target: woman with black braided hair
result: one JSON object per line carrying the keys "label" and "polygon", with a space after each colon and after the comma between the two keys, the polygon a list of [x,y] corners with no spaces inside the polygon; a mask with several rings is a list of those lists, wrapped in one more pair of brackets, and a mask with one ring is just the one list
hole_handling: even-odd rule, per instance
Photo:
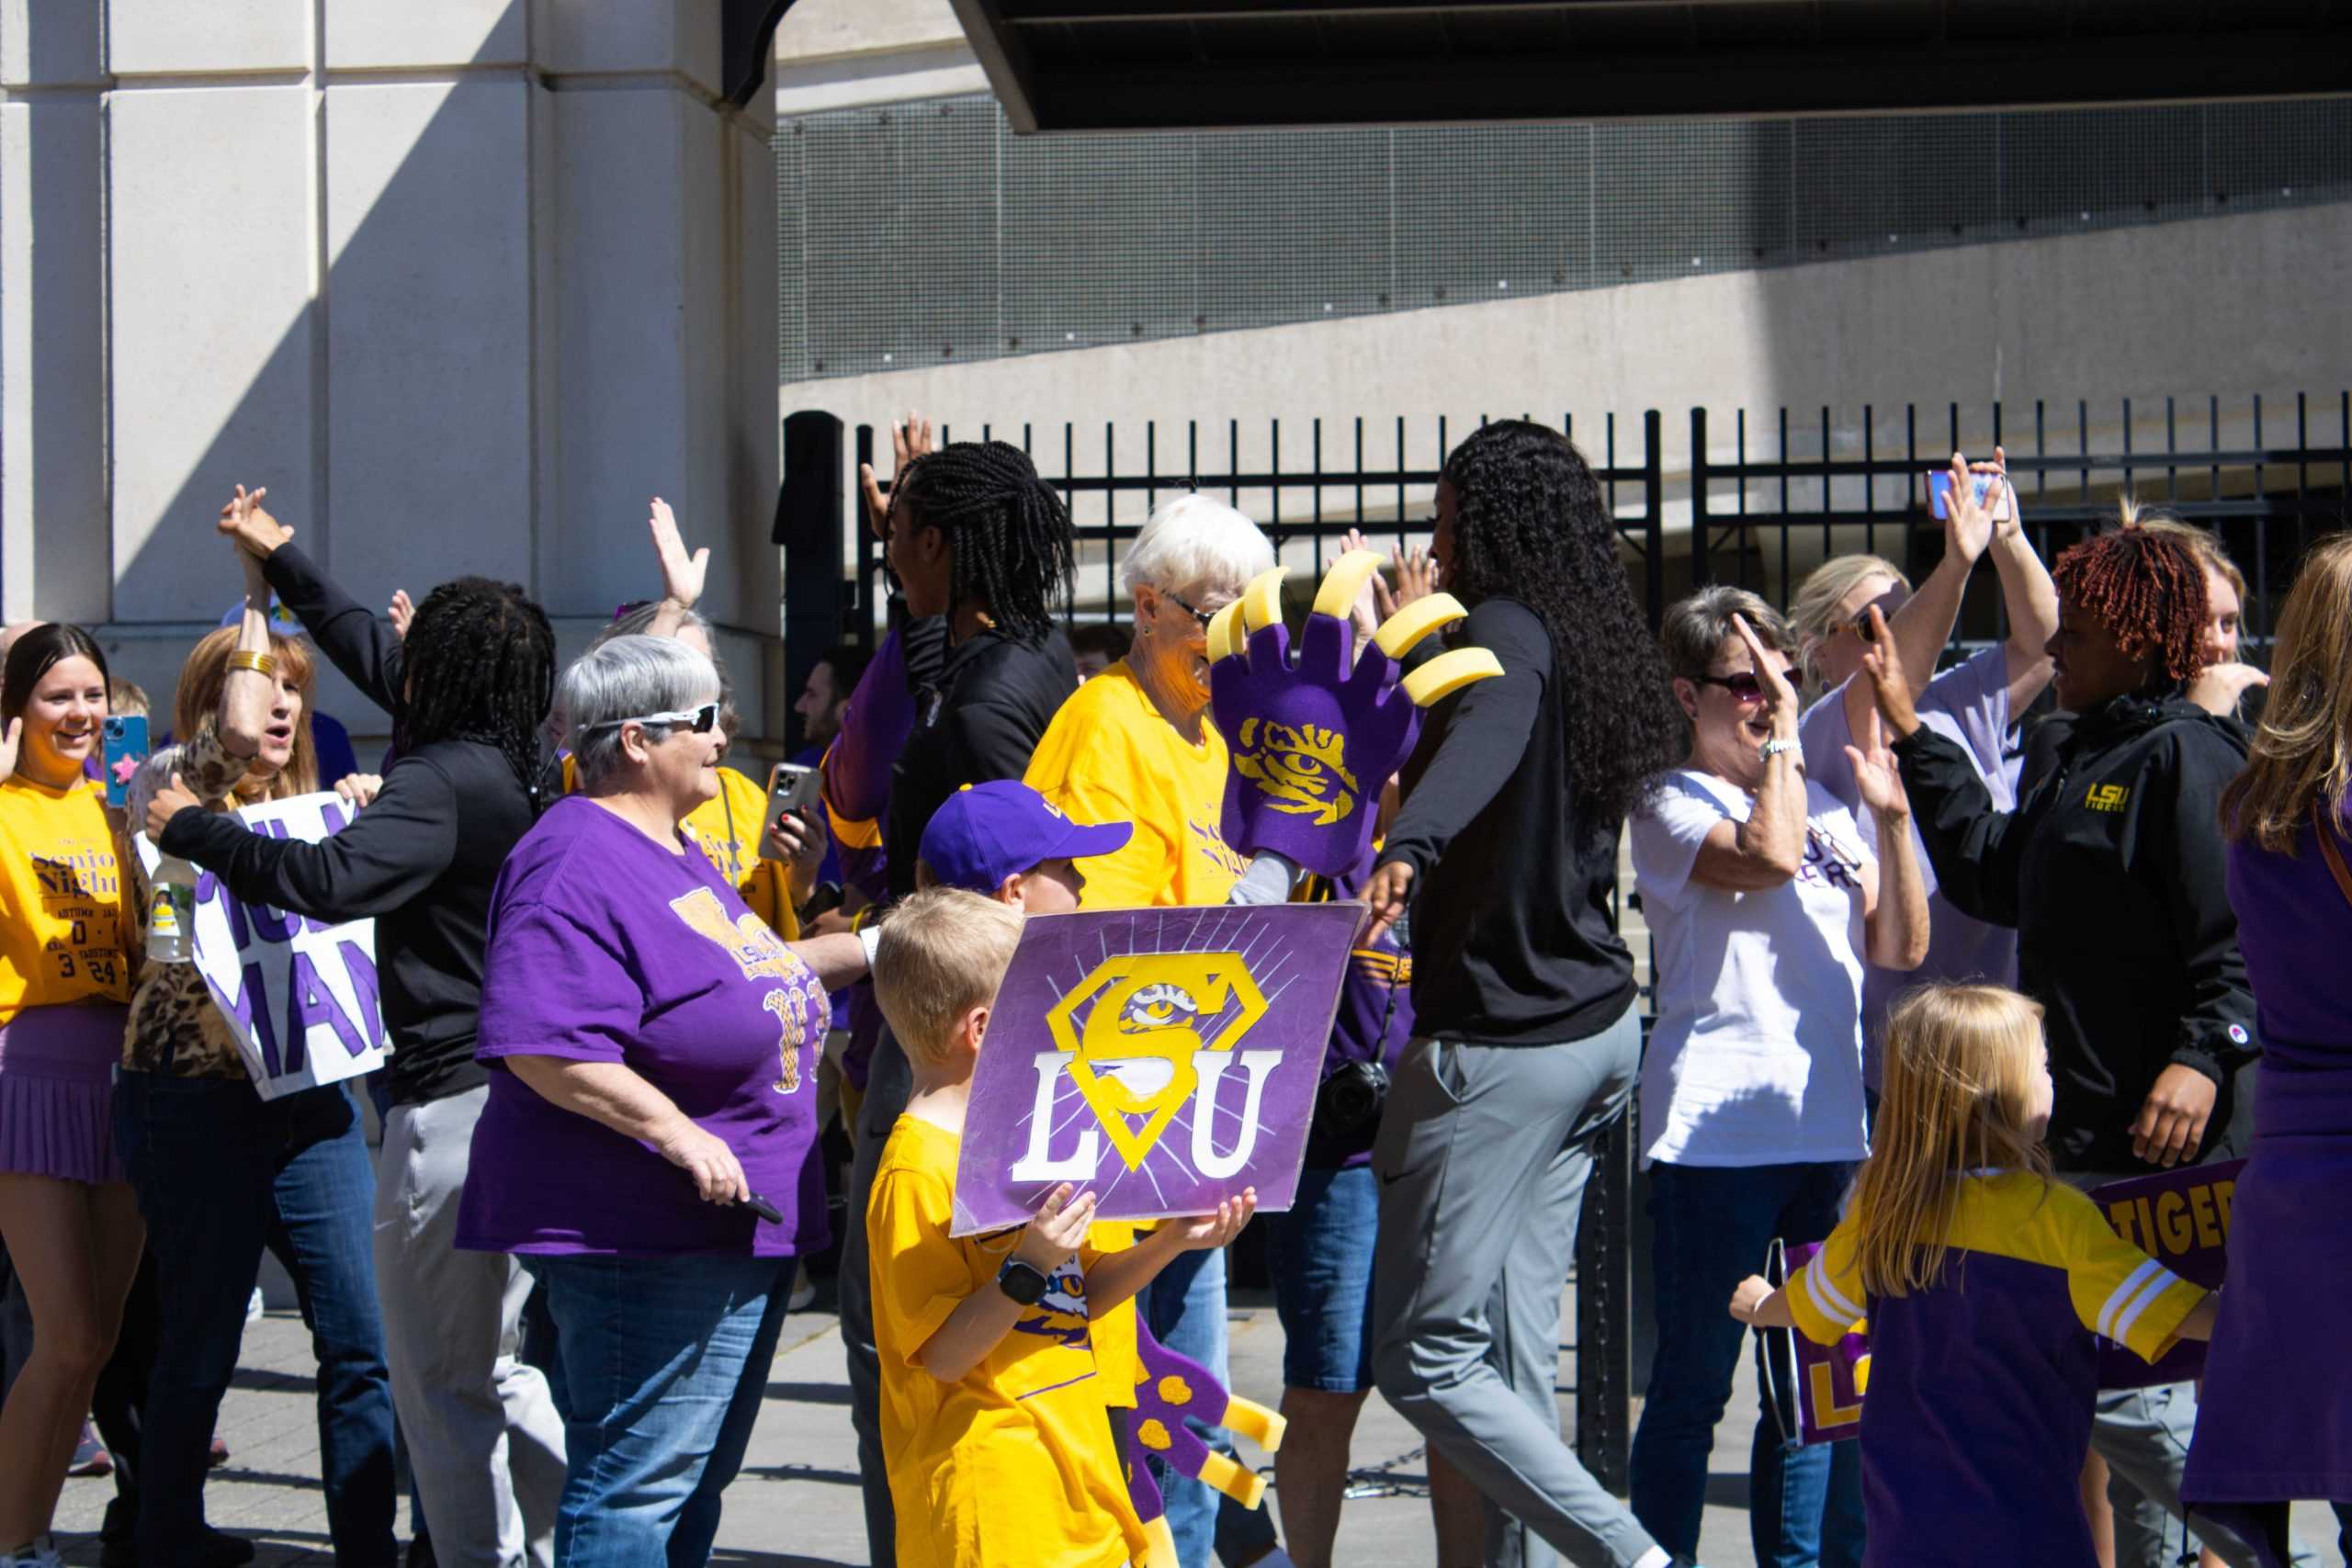
{"label": "woman with black braided hair", "polygon": [[215,873],[239,898],[331,922],[374,917],[391,1093],[372,1223],[391,1388],[438,1562],[499,1568],[551,1563],[556,1506],[565,1478],[563,1431],[542,1373],[518,1360],[519,1316],[530,1282],[507,1255],[454,1250],[457,1208],[489,1078],[474,1057],[489,916],[495,880],[509,851],[536,820],[542,800],[540,735],[550,706],[557,663],[548,619],[519,587],[469,576],[441,585],[417,607],[404,641],[324,577],[266,512],[254,505],[225,513],[220,525],[341,672],[391,716],[399,753],[378,795],[345,829],[316,844],[258,836],[175,788],[158,792],[148,817],[160,847]]}
{"label": "woman with black braided hair", "polygon": [[[956,443],[930,451],[927,426],[898,431],[900,462],[886,502],[869,470],[865,477],[869,511],[908,616],[858,688],[826,763],[826,804],[837,820],[871,823],[877,800],[888,900],[912,893],[922,833],[938,807],[963,785],[1021,777],[1055,713],[1078,685],[1073,653],[1053,614],[1070,591],[1075,545],[1068,509],[1020,449],[1000,442]],[[873,1562],[885,1568],[895,1561],[896,1529],[880,1445],[879,1363],[874,1342],[864,1226],[852,1224],[844,1242],[840,1303]],[[911,1075],[900,1048],[886,1033],[875,1049],[857,1120],[850,1213],[863,1214],[883,1145],[911,1092]]]}
{"label": "woman with black braided hair", "polygon": [[[1620,560],[1617,531],[1587,462],[1558,432],[1517,420],[1486,426],[1449,455],[1438,490],[1434,547],[1444,586],[1471,609],[1458,639],[1493,650],[1505,673],[1467,686],[1437,707],[1404,774],[1405,798],[1366,894],[1377,919],[1393,923],[1410,907],[1416,1035],[1398,1066],[1373,1155],[1382,1199],[1374,1265],[1374,1376],[1381,1391],[1487,1498],[1485,1562],[1546,1562],[1554,1547],[1581,1564],[1661,1568],[1669,1557],[1561,1441],[1555,1397],[1557,1314],[1597,1136],[1618,1118],[1634,1085],[1641,1043],[1632,959],[1608,917],[1623,823],[1652,779],[1680,758],[1681,716]],[[1444,1562],[1479,1560],[1476,1538],[1440,1543]]]}

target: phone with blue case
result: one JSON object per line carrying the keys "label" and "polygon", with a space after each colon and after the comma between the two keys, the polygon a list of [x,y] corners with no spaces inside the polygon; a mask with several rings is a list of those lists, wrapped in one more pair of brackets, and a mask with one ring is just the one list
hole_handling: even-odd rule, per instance
{"label": "phone with blue case", "polygon": [[150,753],[150,724],[146,716],[110,716],[102,720],[102,751],[107,803],[110,807],[122,808],[127,805],[127,787],[139,764],[144,761]]}
{"label": "phone with blue case", "polygon": [[[1951,480],[1949,471],[1938,470],[1927,475],[1932,516],[1939,522],[1948,517],[1948,500]],[[1997,476],[1988,473],[1972,473],[1973,491],[1974,502],[1981,507]],[[2001,499],[1994,516],[1995,522],[2007,521],[2010,515],[2014,487],[2005,484]]]}

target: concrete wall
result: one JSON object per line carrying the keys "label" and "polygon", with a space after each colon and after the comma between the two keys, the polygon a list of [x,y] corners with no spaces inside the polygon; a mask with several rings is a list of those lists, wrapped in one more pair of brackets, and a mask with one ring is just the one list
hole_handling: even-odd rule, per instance
{"label": "concrete wall", "polygon": [[775,42],[774,75],[779,113],[791,114],[989,90],[987,80],[947,0],[797,0],[779,24]]}
{"label": "concrete wall", "polygon": [[[1364,415],[1372,466],[1393,464],[1396,417],[1408,420],[1408,467],[1434,467],[1440,414],[1457,436],[1484,414],[1574,415],[1577,438],[1597,459],[1606,415],[1618,416],[1621,461],[1640,461],[1642,411],[1665,412],[1663,463],[1670,478],[1690,470],[1688,410],[1706,405],[1714,456],[1732,457],[1736,412],[1749,412],[1751,457],[1771,454],[1777,410],[1789,406],[1802,452],[1818,450],[1819,409],[1830,409],[1833,448],[1860,452],[1864,404],[1874,404],[1878,451],[1902,450],[1904,403],[1920,402],[1923,447],[1947,439],[1946,403],[1960,403],[1964,441],[1989,442],[1991,403],[2000,400],[2016,447],[2038,398],[2052,402],[2053,449],[2072,450],[2075,399],[2090,399],[2093,448],[2115,449],[2121,398],[2134,398],[2135,446],[2161,445],[2164,395],[2192,399],[2185,440],[2202,440],[2206,397],[2222,398],[2224,441],[2245,442],[2251,395],[2267,395],[2271,441],[2284,437],[2296,390],[2324,399],[2323,445],[2336,439],[2335,396],[2352,378],[2352,299],[2339,285],[2340,259],[2352,252],[2352,203],[1690,279],[784,385],[784,409],[821,408],[877,424],[912,406],[975,436],[985,421],[1013,440],[1029,421],[1044,472],[1061,474],[1064,422],[1075,422],[1077,473],[1143,472],[1147,421],[1159,421],[1159,470],[1182,474],[1186,420],[1201,421],[1204,471],[1227,471],[1228,420],[1239,420],[1242,469],[1261,471],[1272,458],[1272,421],[1282,421],[1283,471],[1305,470],[1313,419],[1324,419],[1326,464],[1351,468],[1351,420]],[[1369,496],[1368,517],[1394,517],[1394,490]],[[1352,490],[1325,494],[1326,516],[1349,515]],[[1408,495],[1407,518],[1428,516],[1427,492]],[[1244,492],[1244,507],[1263,517],[1268,496]],[[1292,519],[1306,509],[1295,491],[1283,502]],[[1122,501],[1123,518],[1141,513],[1136,495]],[[1668,513],[1687,529],[1687,501]],[[1106,457],[1104,422],[1118,428]]]}
{"label": "concrete wall", "polygon": [[[469,571],[524,581],[575,647],[620,602],[659,591],[643,525],[648,496],[662,493],[714,555],[706,610],[719,622],[753,735],[780,735],[786,695],[766,688],[778,628],[779,558],[766,538],[776,479],[774,180],[767,99],[742,114],[719,103],[718,6],[709,0],[437,0],[424,6],[333,6],[282,0],[190,8],[169,0],[0,1],[0,605],[6,615],[96,622],[119,668],[167,704],[180,655],[236,596],[237,569],[210,524],[232,482],[266,484],[272,509],[352,592],[373,604]],[[380,718],[334,681],[321,702],[364,734],[381,731]]]}

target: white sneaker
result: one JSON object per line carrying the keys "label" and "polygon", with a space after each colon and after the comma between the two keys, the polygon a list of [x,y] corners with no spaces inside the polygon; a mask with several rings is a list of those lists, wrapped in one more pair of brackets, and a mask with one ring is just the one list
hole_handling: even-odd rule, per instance
{"label": "white sneaker", "polygon": [[44,1534],[27,1545],[0,1556],[0,1568],[63,1568],[62,1561],[55,1549],[53,1535]]}
{"label": "white sneaker", "polygon": [[795,1286],[788,1298],[787,1310],[795,1313],[806,1310],[814,1301],[817,1293],[815,1286],[803,1267],[797,1271]]}
{"label": "white sneaker", "polygon": [[250,1294],[245,1321],[249,1325],[261,1320],[265,1314],[265,1301],[263,1292],[257,1284]]}

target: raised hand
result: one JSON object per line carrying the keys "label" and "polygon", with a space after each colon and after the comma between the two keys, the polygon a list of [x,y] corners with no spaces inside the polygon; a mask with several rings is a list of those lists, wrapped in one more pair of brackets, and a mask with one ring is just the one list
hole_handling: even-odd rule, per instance
{"label": "raised hand", "polygon": [[1349,616],[1383,558],[1361,549],[1342,555],[1329,570],[1307,618],[1295,661],[1281,612],[1281,568],[1259,576],[1237,602],[1218,613],[1208,629],[1212,708],[1231,750],[1222,827],[1227,841],[1245,855],[1270,850],[1308,871],[1333,877],[1356,867],[1369,843],[1379,790],[1412,750],[1424,707],[1468,683],[1503,673],[1490,650],[1467,647],[1439,655],[1405,677],[1398,661],[1417,642],[1467,614],[1450,595],[1432,595],[1388,620],[1362,646],[1353,647]]}
{"label": "raised hand", "polygon": [[[932,423],[911,409],[905,417],[891,425],[894,464],[893,478],[894,486],[914,460],[934,450]],[[888,502],[870,464],[861,464],[859,473],[871,530],[876,538],[887,540],[888,534]]]}
{"label": "raised hand", "polygon": [[1904,818],[1909,815],[1909,803],[1901,780],[1899,762],[1887,741],[1883,723],[1877,709],[1871,710],[1861,746],[1848,745],[1844,750],[1853,772],[1863,806],[1883,818]]}
{"label": "raised hand", "polygon": [[[1382,620],[1394,611],[1383,611],[1379,605],[1384,594],[1385,583],[1376,569],[1366,579],[1350,609],[1350,621],[1353,632],[1352,646],[1359,650],[1371,640]],[[1370,546],[1361,530],[1351,528],[1343,537],[1343,555],[1358,552],[1370,552]]]}
{"label": "raised hand", "polygon": [[396,590],[388,608],[388,615],[397,637],[404,640],[415,615],[415,607],[406,590]]}
{"label": "raised hand", "polygon": [[1863,657],[1863,670],[1871,682],[1879,714],[1895,739],[1905,739],[1917,730],[1920,724],[1901,652],[1892,637],[1883,612],[1874,604],[1868,609],[1872,633],[1870,646]]}
{"label": "raised hand", "polygon": [[1385,618],[1438,592],[1441,586],[1440,572],[1435,558],[1426,547],[1415,546],[1399,559],[1396,565],[1397,584],[1392,593],[1384,582],[1375,580],[1381,612]]}
{"label": "raised hand", "polygon": [[[1972,564],[1981,558],[1996,533],[1995,515],[2002,509],[2007,485],[2005,469],[1996,465],[1970,465],[1960,451],[1953,452],[1951,462],[1951,484],[1947,492],[1945,528],[1947,551]],[[1974,475],[1982,471],[1996,475],[1981,505],[1974,500]]]}
{"label": "raised hand", "polygon": [[249,492],[240,483],[231,500],[222,508],[217,524],[218,531],[231,539],[239,550],[257,561],[264,560],[292,537],[294,530],[280,524],[261,506],[267,491],[264,486]]}
{"label": "raised hand", "polygon": [[1765,716],[1778,728],[1793,726],[1800,705],[1795,690],[1744,617],[1735,613],[1732,618],[1733,628],[1749,651],[1755,674],[1765,698]]}
{"label": "raised hand", "polygon": [[659,496],[651,499],[649,527],[663,581],[664,603],[680,610],[691,609],[702,594],[710,553],[707,546],[688,555],[671,507]]}
{"label": "raised hand", "polygon": [[1098,1201],[1091,1190],[1072,1200],[1073,1187],[1066,1181],[1054,1189],[1024,1230],[1012,1256],[1040,1271],[1049,1273],[1077,1251],[1092,1220]]}

